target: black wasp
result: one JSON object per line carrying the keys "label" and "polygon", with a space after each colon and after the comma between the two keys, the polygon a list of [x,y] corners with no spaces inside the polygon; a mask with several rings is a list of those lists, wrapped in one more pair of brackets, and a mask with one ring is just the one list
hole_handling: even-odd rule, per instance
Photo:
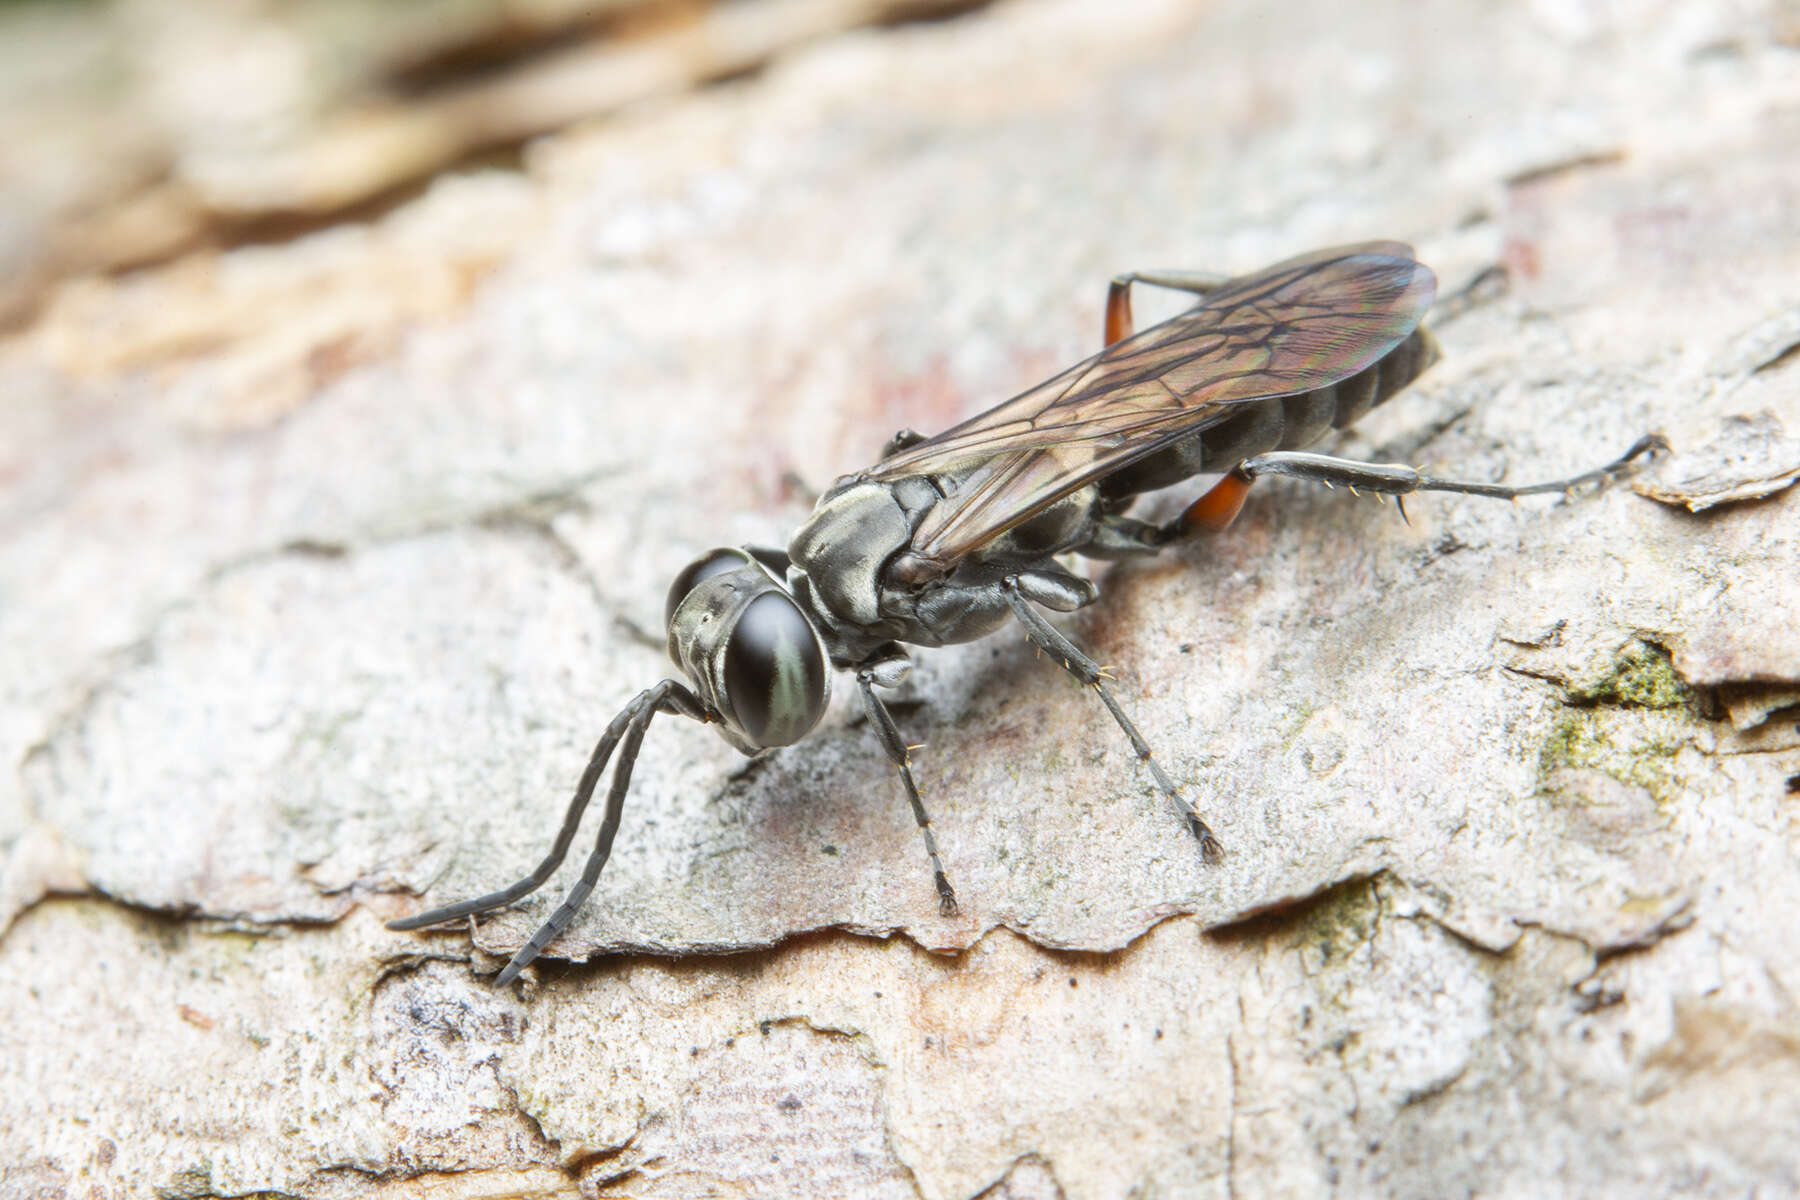
{"label": "black wasp", "polygon": [[[641,692],[613,719],[592,753],[549,855],[528,876],[501,891],[390,923],[389,929],[412,930],[508,905],[540,887],[564,859],[603,770],[618,755],[595,848],[570,895],[495,979],[509,983],[558,936],[593,889],[610,852],[642,738],[659,712],[709,723],[746,756],[795,743],[811,730],[827,707],[832,668],[852,671],[874,730],[899,777],[922,835],[943,914],[955,914],[957,902],[911,770],[908,747],[876,689],[896,687],[912,668],[902,643],[936,647],[975,640],[1016,618],[1029,639],[1095,693],[1186,821],[1206,861],[1218,861],[1222,847],[1204,819],[1168,777],[1109,689],[1103,671],[1038,611],[1074,612],[1097,599],[1097,587],[1057,561],[1067,551],[1103,560],[1148,555],[1191,535],[1222,530],[1235,518],[1255,477],[1280,474],[1397,496],[1428,489],[1504,498],[1570,489],[1609,478],[1662,440],[1647,436],[1614,464],[1571,479],[1521,488],[1435,479],[1407,466],[1362,463],[1299,451],[1399,392],[1437,358],[1436,342],[1421,323],[1435,296],[1436,279],[1405,244],[1382,241],[1317,251],[1230,281],[1185,273],[1132,273],[1113,280],[1106,300],[1106,348],[1053,378],[932,438],[901,431],[873,467],[837,480],[783,550],[761,547],[711,550],[677,575],[666,605],[669,653],[689,682],[667,679]],[[1225,476],[1171,521],[1154,525],[1126,514],[1137,495],[1221,470]],[[1135,282],[1196,293],[1196,306],[1154,327],[1131,333],[1130,286]]]}

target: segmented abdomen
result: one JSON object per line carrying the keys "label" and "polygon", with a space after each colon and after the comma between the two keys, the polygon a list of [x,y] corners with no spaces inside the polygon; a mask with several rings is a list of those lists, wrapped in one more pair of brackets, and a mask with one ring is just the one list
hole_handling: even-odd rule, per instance
{"label": "segmented abdomen", "polygon": [[1305,449],[1334,429],[1343,429],[1409,385],[1439,356],[1436,343],[1429,331],[1421,326],[1375,363],[1336,385],[1293,396],[1268,398],[1234,406],[1230,418],[1109,475],[1099,481],[1103,498],[1117,499],[1168,486],[1197,474],[1223,472],[1245,459],[1271,451]]}

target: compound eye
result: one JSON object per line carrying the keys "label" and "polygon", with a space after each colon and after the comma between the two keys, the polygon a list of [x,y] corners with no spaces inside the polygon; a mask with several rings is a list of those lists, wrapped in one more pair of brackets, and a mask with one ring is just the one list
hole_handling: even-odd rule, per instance
{"label": "compound eye", "polygon": [[681,603],[696,586],[705,580],[745,566],[749,560],[742,551],[735,549],[714,549],[690,564],[673,580],[667,597],[665,611],[665,629],[672,623],[675,612]]}
{"label": "compound eye", "polygon": [[822,715],[828,696],[828,667],[813,629],[790,595],[768,590],[745,607],[726,642],[723,666],[725,698],[737,726],[756,746],[766,748],[792,744],[808,733]]}

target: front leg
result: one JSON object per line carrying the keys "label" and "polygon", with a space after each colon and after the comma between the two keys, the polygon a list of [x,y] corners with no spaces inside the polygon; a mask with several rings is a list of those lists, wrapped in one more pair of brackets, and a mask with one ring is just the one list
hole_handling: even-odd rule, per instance
{"label": "front leg", "polygon": [[910,748],[906,745],[890,712],[873,690],[877,686],[895,688],[910,672],[912,664],[900,647],[892,645],[867,661],[857,670],[856,676],[865,707],[882,747],[897,771],[923,839],[932,869],[942,917],[953,917],[959,912],[955,894],[942,863],[931,822],[910,770]]}
{"label": "front leg", "polygon": [[1107,688],[1103,668],[1080,650],[1036,611],[1022,586],[1023,577],[1015,575],[1005,579],[1001,586],[1010,607],[1033,643],[1048,654],[1081,682],[1094,690],[1129,740],[1138,756],[1148,767],[1157,786],[1185,817],[1206,863],[1217,863],[1223,856],[1222,846],[1196,808],[1184,797],[1154,758],[1150,747]]}

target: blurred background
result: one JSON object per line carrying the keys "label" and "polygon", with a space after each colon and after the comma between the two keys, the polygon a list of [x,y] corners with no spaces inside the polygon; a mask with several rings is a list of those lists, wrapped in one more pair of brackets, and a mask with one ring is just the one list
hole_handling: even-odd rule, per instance
{"label": "blurred background", "polygon": [[331,0],[262,3],[245,0],[13,0],[0,10],[0,323],[26,321],[54,281],[76,274],[149,265],[195,250],[286,238],[331,221],[364,218],[404,199],[440,170],[485,162],[509,164],[527,139],[629,106],[752,72],[786,50],[853,29],[945,17],[981,6],[982,0]]}

